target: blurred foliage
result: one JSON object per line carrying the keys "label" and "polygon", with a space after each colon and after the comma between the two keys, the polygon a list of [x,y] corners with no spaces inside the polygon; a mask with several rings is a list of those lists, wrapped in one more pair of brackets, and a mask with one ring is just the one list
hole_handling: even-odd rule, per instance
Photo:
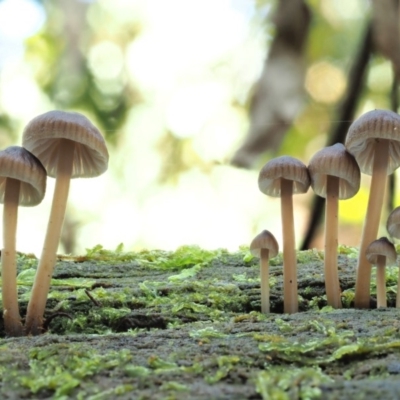
{"label": "blurred foliage", "polygon": [[0,114],[0,142],[1,144],[5,143],[9,144],[10,142],[15,141],[16,131],[16,124],[14,120],[9,116],[5,114]]}
{"label": "blurred foliage", "polygon": [[[132,81],[128,79],[125,65],[113,78],[95,76],[89,57],[95,46],[105,42],[115,45],[124,56],[127,47],[141,34],[141,22],[138,16],[114,12],[112,2],[102,1],[87,2],[74,0],[42,0],[47,16],[46,24],[40,32],[26,41],[26,61],[33,69],[37,82],[56,108],[80,110],[93,117],[105,134],[108,141],[115,144],[118,140],[118,135],[126,120],[129,111],[146,100]],[[331,0],[311,0],[307,2],[312,12],[312,24],[306,47],[307,64],[309,69],[317,63],[324,61],[342,76],[343,83],[346,87],[346,77],[369,18],[369,5],[361,0],[343,3]],[[332,101],[322,102],[309,95],[307,102],[294,124],[289,130],[278,153],[293,155],[307,160],[325,140],[328,129],[335,122],[335,110],[343,94]],[[165,133],[158,146],[163,158],[164,170],[161,174],[161,180],[166,182],[165,175],[172,176],[195,166],[206,167],[193,148],[191,139],[181,138],[165,127]],[[266,55],[274,32],[272,12],[278,2],[274,0],[255,0],[255,12],[251,18],[257,32],[263,31]],[[389,92],[380,85],[366,85],[360,108],[364,107],[366,102],[371,102],[377,107],[387,107]],[[388,72],[387,61],[377,56],[370,61],[370,72],[380,78]],[[248,89],[247,98],[239,102],[237,98],[230,99],[239,112],[247,111],[252,90]],[[12,122],[8,116],[2,115],[0,119],[0,134],[12,132]],[[214,78],[221,78],[221,73],[229,62],[229,57],[216,64],[210,74]],[[266,153],[258,165],[262,165],[272,155]],[[235,86],[235,77],[225,78],[231,86]],[[107,62],[103,56],[98,59],[99,64]],[[160,69],[164,65],[160,59]]]}
{"label": "blurred foliage", "polygon": [[[124,70],[111,79],[98,79],[90,68],[88,57],[91,47],[104,40],[111,41],[123,50],[128,43],[136,37],[140,30],[139,26],[133,23],[125,24],[119,24],[114,20],[112,15],[105,16],[106,11],[102,6],[102,2],[94,2],[88,11],[89,5],[82,2],[64,0],[57,2],[43,0],[47,15],[47,21],[43,30],[36,35],[28,39],[26,43],[26,60],[34,69],[36,79],[40,86],[57,108],[64,109],[77,109],[92,115],[105,133],[106,138],[111,142],[116,142],[116,132],[124,123],[128,110],[141,100],[134,87],[128,85]],[[116,23],[118,29],[111,29]]]}

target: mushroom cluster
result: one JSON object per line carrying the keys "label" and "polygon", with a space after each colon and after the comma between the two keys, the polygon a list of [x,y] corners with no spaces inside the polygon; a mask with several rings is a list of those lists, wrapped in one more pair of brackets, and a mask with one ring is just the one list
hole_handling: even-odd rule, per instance
{"label": "mushroom cluster", "polygon": [[[374,110],[364,114],[351,124],[346,138],[345,145],[338,143],[318,151],[311,159],[307,168],[300,161],[287,156],[279,157],[270,161],[261,169],[258,182],[261,193],[282,198],[281,205],[283,240],[283,285],[284,311],[288,313],[298,312],[296,262],[293,217],[293,208],[291,197],[293,193],[305,193],[310,185],[317,195],[325,198],[325,245],[324,272],[327,304],[335,308],[341,308],[341,293],[337,262],[338,232],[338,200],[348,199],[356,195],[359,189],[361,172],[371,175],[370,192],[357,263],[355,297],[354,301],[357,308],[370,308],[370,298],[371,266],[377,264],[377,307],[386,307],[385,266],[395,263],[397,255],[393,244],[386,238],[377,239],[387,177],[400,166],[400,117],[397,113],[386,110]],[[400,206],[390,214],[387,224],[388,233],[393,238],[400,238]],[[400,273],[399,276],[396,308],[400,306]]]}
{"label": "mushroom cluster", "polygon": [[[5,331],[8,336],[20,336],[24,334],[39,335],[43,329],[45,307],[50,286],[67,203],[69,188],[71,178],[98,176],[107,170],[108,162],[108,153],[104,139],[96,127],[82,114],[55,110],[38,116],[29,123],[24,131],[22,147],[12,146],[0,152],[0,202],[4,203],[3,212],[3,248],[1,254],[2,296]],[[30,298],[24,328],[19,314],[16,275],[16,233],[18,205],[31,206],[39,204],[45,195],[46,181],[47,175],[56,178],[56,182],[47,230]]]}

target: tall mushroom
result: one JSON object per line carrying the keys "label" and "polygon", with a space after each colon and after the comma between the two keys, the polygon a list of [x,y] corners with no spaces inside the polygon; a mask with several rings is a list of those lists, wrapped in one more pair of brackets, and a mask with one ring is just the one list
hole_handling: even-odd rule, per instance
{"label": "tall mushroom", "polygon": [[301,161],[289,156],[281,156],[266,163],[259,173],[258,183],[260,191],[269,196],[281,198],[282,235],[283,237],[283,267],[284,289],[284,313],[293,313],[298,311],[297,278],[297,264],[295,248],[294,216],[293,213],[293,194],[307,192],[310,185],[310,179],[307,168]]}
{"label": "tall mushroom", "polygon": [[46,183],[46,171],[38,159],[22,147],[16,146],[12,146],[0,152],[0,202],[4,203],[3,212],[3,247],[1,255],[2,296],[5,331],[8,336],[21,336],[23,332],[18,306],[18,299],[16,275],[16,236],[18,213],[18,206],[34,206],[40,203],[45,195]]}
{"label": "tall mushroom", "polygon": [[[387,221],[386,227],[389,234],[392,238],[400,239],[400,206],[398,206],[390,213],[388,218]],[[396,304],[396,308],[400,308],[400,272],[399,270],[398,277],[397,287]]]}
{"label": "tall mushroom", "polygon": [[255,237],[252,241],[250,245],[250,250],[253,255],[259,257],[260,259],[261,303],[261,309],[262,313],[266,314],[270,312],[269,291],[269,259],[274,257],[278,254],[279,248],[278,244],[275,238],[272,233],[266,230],[264,230]]}
{"label": "tall mushroom", "polygon": [[386,276],[385,272],[386,266],[394,263],[397,257],[396,252],[394,246],[385,236],[370,243],[366,250],[366,257],[368,261],[372,264],[377,266],[376,276],[377,298],[377,308],[383,307],[387,307],[386,288]]}
{"label": "tall mushroom", "polygon": [[346,150],[343,144],[338,143],[334,145],[324,148],[316,153],[310,161],[308,168],[311,180],[311,186],[316,194],[322,197],[326,198],[325,213],[325,254],[324,263],[325,283],[328,305],[337,308],[341,308],[340,288],[338,275],[337,260],[338,232],[338,199],[350,199],[358,192],[360,185],[360,170],[354,158]]}
{"label": "tall mushroom", "polygon": [[48,225],[43,247],[28,306],[25,327],[26,333],[36,335],[41,333],[46,302],[53,270],[56,262],[56,255],[63,223],[71,178],[86,177],[95,177],[106,171],[108,164],[108,153],[104,139],[96,127],[84,116],[78,113],[60,111],[56,110],[40,115],[32,120],[26,127],[23,136],[23,146],[35,155],[42,163],[46,169],[49,176],[56,178],[55,188]]}
{"label": "tall mushroom", "polygon": [[362,172],[372,176],[367,211],[364,224],[358,258],[355,294],[355,307],[360,308],[369,308],[370,300],[370,286],[371,266],[366,257],[365,252],[368,245],[377,238],[378,231],[387,178],[400,164],[400,117],[397,113],[387,110],[374,110],[364,114],[350,125],[346,140],[346,148],[356,159]]}

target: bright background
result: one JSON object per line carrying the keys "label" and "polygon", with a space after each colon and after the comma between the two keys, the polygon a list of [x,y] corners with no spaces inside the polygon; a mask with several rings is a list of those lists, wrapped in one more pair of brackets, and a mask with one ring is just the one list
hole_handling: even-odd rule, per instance
{"label": "bright background", "polygon": [[[72,181],[61,251],[79,253],[99,243],[111,249],[123,242],[127,251],[148,248],[173,249],[183,244],[196,244],[206,248],[223,247],[234,251],[239,245],[248,244],[261,229],[270,229],[281,241],[279,200],[268,198],[259,192],[257,184],[258,170],[272,155],[268,153],[253,170],[238,169],[229,165],[229,160],[244,138],[249,125],[248,108],[252,90],[261,72],[273,34],[271,14],[276,2],[265,0],[62,0],[56,1],[0,0],[0,148],[21,143],[22,130],[31,118],[52,109],[73,110],[84,113],[103,131],[109,144],[110,160],[108,172],[99,178]],[[314,14],[307,50],[306,104],[287,135],[280,153],[294,155],[307,163],[311,156],[324,145],[329,127],[334,122],[335,109],[347,86],[346,77],[367,19],[369,3],[364,0],[313,0],[309,2]],[[39,254],[45,232],[54,183],[49,177],[46,197],[42,204],[34,208],[21,208],[19,216],[18,250]],[[359,109],[359,114],[374,108],[388,107],[392,72],[388,61],[376,56],[372,61],[366,88]],[[357,196],[341,204],[341,243],[357,244],[368,190],[365,184]],[[300,242],[310,204],[311,192],[296,199],[296,235]]]}

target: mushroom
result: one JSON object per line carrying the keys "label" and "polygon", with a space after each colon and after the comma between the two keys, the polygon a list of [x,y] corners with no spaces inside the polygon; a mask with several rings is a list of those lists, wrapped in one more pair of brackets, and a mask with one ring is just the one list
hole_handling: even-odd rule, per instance
{"label": "mushroom", "polygon": [[362,172],[372,176],[367,211],[363,228],[358,260],[355,293],[355,307],[360,308],[368,308],[370,303],[370,292],[371,266],[368,262],[365,253],[367,246],[377,237],[387,178],[400,164],[400,117],[397,113],[387,110],[374,110],[364,114],[350,125],[345,144],[347,149],[356,159]]}
{"label": "mushroom", "polygon": [[374,241],[367,247],[365,255],[368,262],[372,264],[377,266],[376,278],[377,296],[377,308],[383,307],[387,307],[386,290],[386,281],[385,266],[388,265],[393,264],[396,260],[397,255],[394,246],[385,236],[379,239]]}
{"label": "mushroom", "polygon": [[264,230],[254,238],[250,244],[250,248],[251,254],[260,258],[260,269],[261,291],[261,309],[262,313],[266,314],[270,312],[269,291],[269,259],[274,257],[278,254],[279,248],[278,244],[274,236],[268,230]]}
{"label": "mushroom", "polygon": [[28,123],[23,134],[23,146],[35,155],[42,163],[46,169],[49,176],[56,178],[53,200],[46,234],[43,247],[28,306],[25,327],[26,333],[36,335],[41,333],[46,302],[53,270],[56,262],[56,255],[63,223],[71,178],[98,176],[107,170],[108,162],[108,153],[104,139],[96,127],[84,116],[78,113],[59,111],[55,110],[38,116]]}
{"label": "mushroom", "polygon": [[264,165],[259,174],[258,183],[260,191],[269,196],[281,198],[281,207],[283,246],[284,309],[284,313],[293,313],[298,311],[297,278],[297,264],[295,248],[294,215],[293,217],[293,194],[302,193],[306,193],[310,185],[310,179],[307,168],[301,161],[289,156],[281,156],[270,161]]}
{"label": "mushroom", "polygon": [[45,195],[46,183],[46,171],[38,159],[22,147],[16,146],[12,146],[0,152],[0,202],[4,203],[3,212],[3,247],[1,255],[2,296],[3,308],[3,315],[5,331],[8,336],[21,336],[23,333],[21,319],[18,307],[18,299],[16,273],[16,236],[18,213],[18,206],[34,206],[40,203]]}
{"label": "mushroom", "polygon": [[351,154],[347,152],[343,144],[339,143],[325,148],[317,152],[310,161],[308,168],[311,180],[311,186],[316,194],[326,199],[325,212],[325,253],[324,262],[325,284],[328,305],[337,308],[341,308],[340,287],[338,275],[337,258],[338,234],[338,199],[350,199],[358,192],[360,185],[360,170],[355,160]]}
{"label": "mushroom", "polygon": [[[399,239],[400,237],[400,206],[394,209],[389,215],[386,226],[388,232],[391,237]],[[399,271],[398,278],[397,288],[396,303],[396,308],[400,308],[400,273]]]}

